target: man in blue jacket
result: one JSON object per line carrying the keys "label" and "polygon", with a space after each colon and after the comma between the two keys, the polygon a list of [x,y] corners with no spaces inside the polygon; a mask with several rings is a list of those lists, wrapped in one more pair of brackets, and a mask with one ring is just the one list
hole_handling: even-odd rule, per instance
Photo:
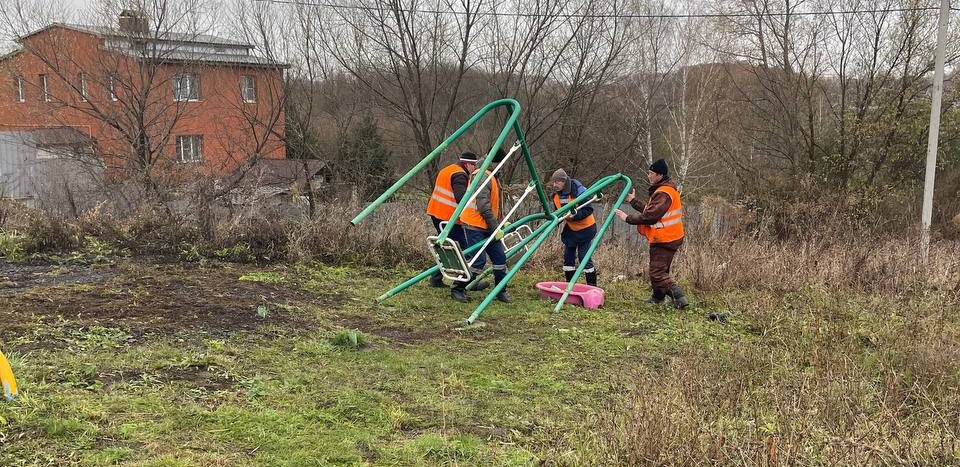
{"label": "man in blue jacket", "polygon": [[[577,268],[577,261],[582,262],[597,232],[597,228],[592,205],[577,206],[575,213],[565,219],[565,225],[561,233],[561,241],[564,246],[564,263],[563,268],[567,283],[571,280]],[[559,169],[552,175],[549,183],[555,192],[553,198],[554,205],[557,209],[567,204],[585,192],[586,188],[579,180],[569,177],[563,169]],[[587,284],[593,286],[597,286],[597,273],[591,258],[587,263],[584,270]]]}

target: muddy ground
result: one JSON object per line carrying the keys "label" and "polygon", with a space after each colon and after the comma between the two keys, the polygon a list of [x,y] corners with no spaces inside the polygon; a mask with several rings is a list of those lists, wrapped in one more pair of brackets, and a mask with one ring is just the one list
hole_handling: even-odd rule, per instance
{"label": "muddy ground", "polygon": [[[369,300],[357,297],[349,284],[305,285],[295,274],[281,266],[263,266],[215,262],[205,263],[168,263],[143,259],[120,259],[106,264],[67,264],[0,261],[0,342],[6,352],[69,348],[74,341],[101,337],[127,346],[155,337],[199,337],[193,341],[233,336],[274,337],[340,329],[356,329],[394,345],[407,346],[434,339],[455,336],[479,341],[489,337],[484,333],[466,333],[456,330],[461,321],[440,322],[425,312],[416,317],[408,315],[409,311],[377,306]],[[284,277],[279,282],[247,280],[259,273],[269,278]],[[364,271],[365,276],[376,276],[378,271]]]}
{"label": "muddy ground", "polygon": [[[124,261],[118,264],[98,265],[67,265],[0,262],[0,341],[14,348],[41,323],[56,324],[67,330],[81,330],[95,326],[121,330],[133,340],[149,335],[177,335],[199,333],[214,337],[240,332],[247,333],[308,330],[314,321],[302,310],[307,307],[335,309],[348,298],[344,295],[308,293],[302,289],[239,279],[254,268],[240,269],[231,265],[166,264]],[[23,343],[31,347],[57,347],[56,338]]]}

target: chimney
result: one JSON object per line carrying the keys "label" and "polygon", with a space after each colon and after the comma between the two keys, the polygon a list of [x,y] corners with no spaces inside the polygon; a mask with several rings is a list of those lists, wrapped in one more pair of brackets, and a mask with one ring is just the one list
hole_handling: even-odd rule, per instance
{"label": "chimney", "polygon": [[146,15],[141,12],[130,10],[123,10],[119,16],[119,29],[121,33],[139,36],[147,36],[149,27]]}

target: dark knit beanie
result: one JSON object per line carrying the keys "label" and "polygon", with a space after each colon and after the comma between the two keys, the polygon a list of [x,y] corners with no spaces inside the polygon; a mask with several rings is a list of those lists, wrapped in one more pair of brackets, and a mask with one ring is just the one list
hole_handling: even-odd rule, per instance
{"label": "dark knit beanie", "polygon": [[656,173],[664,176],[668,176],[668,170],[666,162],[662,159],[657,159],[649,168],[649,170]]}
{"label": "dark knit beanie", "polygon": [[550,179],[551,182],[557,181],[561,181],[565,183],[568,181],[569,177],[563,168],[556,170],[553,174]]}
{"label": "dark knit beanie", "polygon": [[466,162],[470,162],[475,163],[478,161],[478,156],[475,154],[471,152],[464,152],[459,156],[459,160]]}

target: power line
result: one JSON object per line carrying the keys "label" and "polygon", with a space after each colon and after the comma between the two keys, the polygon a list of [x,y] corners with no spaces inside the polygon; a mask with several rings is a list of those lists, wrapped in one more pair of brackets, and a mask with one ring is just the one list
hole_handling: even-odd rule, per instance
{"label": "power line", "polygon": [[[860,10],[837,10],[793,12],[760,12],[754,13],[744,12],[722,13],[689,13],[667,14],[594,14],[560,13],[552,14],[534,13],[488,12],[468,12],[475,16],[515,17],[522,18],[534,18],[547,16],[566,18],[601,19],[682,19],[707,18],[745,18],[768,17],[842,15],[851,14],[886,13],[936,11],[939,7],[911,7],[909,8],[891,8]],[[378,7],[358,5],[349,5],[298,0],[254,0],[260,3],[268,3],[339,9],[370,11],[378,11],[383,9]],[[425,9],[414,9],[400,8],[399,11],[407,13],[432,14],[468,14],[464,11]],[[960,10],[960,8],[951,8],[951,10]]]}

